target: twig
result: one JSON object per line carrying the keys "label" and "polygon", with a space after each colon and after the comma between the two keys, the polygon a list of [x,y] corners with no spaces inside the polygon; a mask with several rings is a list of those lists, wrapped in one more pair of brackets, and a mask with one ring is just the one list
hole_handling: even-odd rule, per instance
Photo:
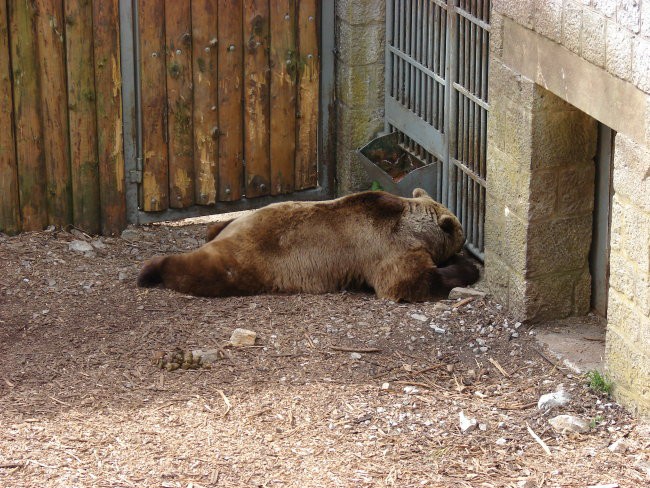
{"label": "twig", "polygon": [[522,410],[526,409],[531,408],[537,405],[537,402],[529,402],[531,403],[521,404],[515,404],[509,405],[497,406],[497,408],[504,410]]}
{"label": "twig", "polygon": [[5,464],[0,464],[0,469],[11,469],[15,468],[22,467],[25,465],[21,463],[7,463]]}
{"label": "twig", "polygon": [[489,362],[495,366],[504,377],[509,377],[509,375],[500,364],[498,361],[490,357],[488,360]]}
{"label": "twig", "polygon": [[224,417],[228,414],[231,409],[231,404],[228,398],[224,393],[222,390],[217,390],[217,391],[221,396],[226,406],[227,407],[225,412],[222,415],[222,417]]}
{"label": "twig", "polygon": [[530,434],[533,438],[543,449],[546,453],[547,455],[551,455],[551,452],[549,448],[546,444],[531,428],[528,423],[526,423],[527,429]]}
{"label": "twig", "polygon": [[477,298],[475,297],[466,297],[468,298],[463,299],[452,306],[452,309],[456,309],[461,307],[475,300]]}
{"label": "twig", "polygon": [[434,385],[428,385],[430,384],[420,382],[416,382],[401,380],[396,380],[398,381],[394,381],[394,383],[403,385],[412,386],[417,386],[429,389],[433,389],[438,385],[432,384]]}
{"label": "twig", "polygon": [[370,353],[377,353],[382,352],[382,350],[378,348],[362,348],[348,347],[334,346],[330,346],[330,350],[331,349],[335,351],[346,352]]}
{"label": "twig", "polygon": [[582,339],[589,341],[600,342],[605,342],[605,338],[600,337],[596,337],[582,336]]}
{"label": "twig", "polygon": [[63,401],[59,400],[56,398],[50,395],[47,395],[48,397],[57,403],[62,404],[62,405],[70,407],[72,405]]}
{"label": "twig", "polygon": [[563,370],[566,369],[562,367],[550,359],[537,349],[536,348],[532,348],[536,353],[552,366],[558,370],[563,374],[566,376],[567,373]]}
{"label": "twig", "polygon": [[447,366],[444,364],[436,364],[438,365],[431,366],[418,371],[411,372],[412,375],[420,375],[425,373],[428,372],[439,369]]}

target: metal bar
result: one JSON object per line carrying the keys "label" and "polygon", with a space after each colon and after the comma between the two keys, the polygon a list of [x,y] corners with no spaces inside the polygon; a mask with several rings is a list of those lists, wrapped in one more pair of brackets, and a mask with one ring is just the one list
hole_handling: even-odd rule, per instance
{"label": "metal bar", "polygon": [[461,161],[455,158],[451,157],[450,162],[458,168],[462,172],[466,174],[473,180],[480,184],[480,185],[485,186],[486,184],[486,180],[478,175],[474,172],[465,164]]}
{"label": "metal bar", "polygon": [[[387,47],[385,50],[385,98],[395,97],[394,61],[394,56]],[[396,0],[386,0],[386,42],[386,47],[393,45],[394,39],[393,8]],[[384,129],[387,133],[389,130],[389,123],[385,118]]]}
{"label": "metal bar", "polygon": [[138,224],[138,182],[135,176],[139,170],[138,165],[140,142],[139,131],[140,124],[139,109],[139,88],[136,59],[138,48],[134,40],[136,36],[136,28],[134,22],[134,0],[119,0],[120,28],[120,47],[122,90],[123,134],[123,142],[125,174],[126,216],[128,223]]}
{"label": "metal bar", "polygon": [[441,147],[443,151],[446,146],[446,138],[444,134],[434,129],[428,124],[411,111],[406,108],[390,96],[386,101],[386,117],[391,125],[410,136],[427,151],[435,155],[441,159],[444,157],[441,153]]}
{"label": "metal bar", "polygon": [[319,35],[321,59],[320,88],[320,103],[318,131],[318,179],[319,185],[325,195],[330,195],[333,190],[335,174],[332,164],[335,160],[335,131],[331,130],[335,125],[335,106],[336,102],[335,73],[335,7],[334,2],[320,2],[320,30]]}
{"label": "metal bar", "polygon": [[445,85],[446,83],[445,79],[441,77],[431,70],[411,57],[407,54],[397,48],[392,46],[388,46],[387,49],[392,53],[400,58],[412,66],[426,74],[435,80],[440,84]]}
{"label": "metal bar", "polygon": [[455,121],[457,117],[457,112],[455,91],[453,89],[453,82],[457,75],[458,32],[457,15],[453,9],[453,5],[456,0],[450,0],[449,7],[445,7],[446,13],[446,32],[444,32],[446,42],[445,49],[445,79],[449,81],[444,86],[444,112],[446,115],[447,141],[447,145],[445,153],[443,157],[443,185],[442,194],[444,199],[442,203],[449,207],[452,212],[456,212],[455,203],[455,182],[454,173],[450,159],[450,155],[455,153],[457,145],[457,131]]}
{"label": "metal bar", "polygon": [[479,26],[483,29],[489,32],[490,30],[490,25],[463,9],[456,6],[454,9],[456,13],[460,15],[469,21]]}
{"label": "metal bar", "polygon": [[466,97],[486,110],[489,110],[489,104],[477,97],[466,89],[461,85],[454,81],[453,85],[454,89],[461,93]]}

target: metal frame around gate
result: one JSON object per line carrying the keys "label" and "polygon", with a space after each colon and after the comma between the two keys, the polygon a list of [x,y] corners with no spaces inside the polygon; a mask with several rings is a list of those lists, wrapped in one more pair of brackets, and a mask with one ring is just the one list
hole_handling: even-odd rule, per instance
{"label": "metal frame around gate", "polygon": [[313,189],[298,191],[284,195],[246,198],[233,202],[218,202],[213,205],[195,205],[181,209],[170,209],[159,212],[145,212],[140,209],[138,202],[139,189],[138,176],[142,170],[142,154],[141,123],[140,84],[138,67],[140,58],[138,36],[137,0],[119,0],[123,122],[123,140],[124,148],[127,220],[131,224],[141,224],[215,214],[257,208],[271,203],[290,200],[319,200],[329,198],[334,185],[334,172],[329,163],[334,161],[334,135],[330,130],[334,113],[335,91],[334,63],[335,43],[334,29],[335,19],[335,2],[320,2],[320,23],[319,30],[321,65],[319,105],[318,152],[318,186]]}
{"label": "metal frame around gate", "polygon": [[484,256],[484,226],[486,179],[487,91],[490,0],[387,0],[386,4],[385,97],[385,129],[399,132],[402,147],[429,164],[438,165],[437,194],[432,196],[452,210],[461,221],[467,239],[466,246],[481,261]]}

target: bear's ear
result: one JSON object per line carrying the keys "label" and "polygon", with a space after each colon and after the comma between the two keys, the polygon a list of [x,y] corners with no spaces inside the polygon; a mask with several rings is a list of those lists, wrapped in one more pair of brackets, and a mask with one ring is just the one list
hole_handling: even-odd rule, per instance
{"label": "bear's ear", "polygon": [[439,217],[438,222],[439,227],[446,233],[452,233],[457,225],[456,220],[453,216],[449,215],[443,215]]}
{"label": "bear's ear", "polygon": [[413,198],[426,197],[431,198],[425,190],[420,188],[417,188],[413,190]]}

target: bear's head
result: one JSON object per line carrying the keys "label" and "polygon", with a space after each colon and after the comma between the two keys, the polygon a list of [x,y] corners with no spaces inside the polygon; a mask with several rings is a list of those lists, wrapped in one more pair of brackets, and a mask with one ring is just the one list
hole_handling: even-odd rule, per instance
{"label": "bear's head", "polygon": [[417,206],[429,217],[429,224],[432,217],[434,221],[434,225],[427,225],[427,243],[432,254],[437,263],[445,261],[462,250],[465,240],[462,225],[456,216],[445,206],[431,198],[426,191],[420,188],[416,188],[413,192],[413,197],[416,201]]}

